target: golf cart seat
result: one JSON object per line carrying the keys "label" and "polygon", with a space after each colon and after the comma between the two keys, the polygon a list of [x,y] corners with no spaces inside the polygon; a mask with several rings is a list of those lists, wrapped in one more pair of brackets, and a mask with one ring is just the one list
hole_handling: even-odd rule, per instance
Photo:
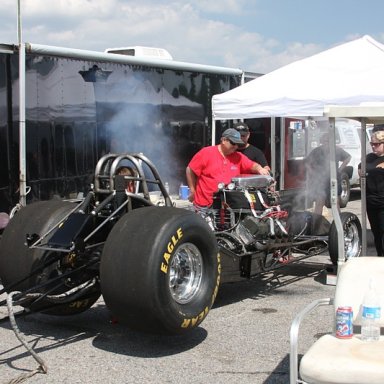
{"label": "golf cart seat", "polygon": [[[330,298],[322,299],[313,302],[296,315],[291,325],[290,336],[290,384],[302,383],[321,384],[327,383],[350,384],[375,384],[384,383],[384,336],[381,336],[379,341],[375,342],[362,341],[360,336],[362,308],[361,304],[365,293],[368,287],[370,278],[374,279],[375,286],[382,302],[380,326],[384,328],[384,257],[360,257],[350,259],[341,266],[337,280],[334,299]],[[335,338],[335,328],[317,340],[302,357],[299,369],[298,358],[298,339],[300,323],[309,312],[322,305],[334,305],[333,315],[334,319],[333,324],[336,324],[335,316],[336,310],[339,306],[351,306],[353,310],[354,337],[348,339]]]}

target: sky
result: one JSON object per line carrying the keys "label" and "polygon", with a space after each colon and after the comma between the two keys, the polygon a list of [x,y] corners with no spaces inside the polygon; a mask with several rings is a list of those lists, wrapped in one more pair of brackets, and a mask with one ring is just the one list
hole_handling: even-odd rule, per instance
{"label": "sky", "polygon": [[[164,48],[169,51],[174,60],[235,68],[258,73],[266,73],[292,62],[367,34],[384,44],[384,0],[378,0],[188,0],[44,0],[21,0],[22,40],[26,42],[87,50],[102,51],[110,47],[144,46]],[[0,43],[17,43],[17,0],[0,0]]]}

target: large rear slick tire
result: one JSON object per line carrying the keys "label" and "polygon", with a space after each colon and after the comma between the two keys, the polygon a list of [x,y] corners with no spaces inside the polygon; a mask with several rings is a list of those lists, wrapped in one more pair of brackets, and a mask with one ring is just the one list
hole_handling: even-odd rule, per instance
{"label": "large rear slick tire", "polygon": [[[40,268],[49,258],[58,255],[53,252],[28,248],[26,244],[26,236],[34,234],[43,235],[75,207],[73,203],[55,200],[32,203],[22,208],[10,221],[3,233],[0,244],[0,276],[3,285],[7,291],[24,291],[43,283],[51,278],[60,275],[60,260],[42,269]],[[27,300],[23,306],[32,310],[54,315],[70,315],[82,312],[92,306],[100,296],[100,290],[98,284],[82,296],[77,296],[75,300],[62,303],[53,303],[43,299],[36,304]],[[34,292],[45,293],[53,287],[46,286]],[[65,289],[61,288],[48,292],[52,294],[62,293]],[[80,279],[87,279],[85,270]],[[61,283],[57,280],[53,285],[57,286]],[[16,286],[10,286],[20,281]]]}
{"label": "large rear slick tire", "polygon": [[203,321],[211,307],[217,294],[220,278],[220,263],[215,236],[207,224],[199,215],[187,210],[170,207],[145,207],[133,211],[125,215],[116,223],[108,237],[102,253],[100,273],[102,294],[107,305],[119,321],[127,324],[134,329],[155,333],[181,334],[195,328]]}
{"label": "large rear slick tire", "polygon": [[[344,237],[344,243],[345,257],[343,261],[349,260],[347,259],[361,256],[362,244],[361,245],[362,231],[361,224],[358,218],[355,214],[348,212],[342,212],[340,215],[340,219],[341,219]],[[330,257],[333,264],[337,266],[339,252],[338,251],[338,239],[335,222],[332,222],[329,234],[329,240],[328,245]]]}

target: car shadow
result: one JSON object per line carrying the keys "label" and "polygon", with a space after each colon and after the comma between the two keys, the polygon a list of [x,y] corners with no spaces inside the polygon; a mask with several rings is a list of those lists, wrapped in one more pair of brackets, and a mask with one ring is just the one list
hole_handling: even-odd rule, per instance
{"label": "car shadow", "polygon": [[164,335],[152,334],[141,332],[137,332],[129,329],[123,325],[115,325],[114,329],[99,333],[93,340],[93,346],[101,350],[128,356],[144,358],[155,358],[176,355],[194,348],[205,340],[208,334],[202,325],[185,335]]}
{"label": "car shadow", "polygon": [[324,273],[324,271],[332,265],[328,255],[316,256],[316,261],[310,258],[288,264],[268,273],[262,273],[250,279],[246,279],[242,281],[231,283],[226,283],[221,285],[213,308],[216,308],[228,305],[247,299],[259,299],[274,294],[278,289],[301,280],[311,277],[322,283],[321,277]]}
{"label": "car shadow", "polygon": [[[184,335],[165,335],[151,334],[132,330],[114,320],[101,298],[94,306],[82,313],[68,317],[61,317],[39,314],[33,314],[16,319],[22,337],[26,338],[37,354],[58,348],[87,339],[92,339],[93,346],[99,349],[119,354],[147,358],[162,357],[181,353],[195,347],[204,341],[207,336],[207,331],[201,326]],[[20,350],[20,345],[14,337],[18,347],[11,347],[0,352],[0,366],[6,364],[13,367],[16,360],[26,357],[30,353],[25,350]],[[10,322],[2,322],[1,327],[11,330]]]}

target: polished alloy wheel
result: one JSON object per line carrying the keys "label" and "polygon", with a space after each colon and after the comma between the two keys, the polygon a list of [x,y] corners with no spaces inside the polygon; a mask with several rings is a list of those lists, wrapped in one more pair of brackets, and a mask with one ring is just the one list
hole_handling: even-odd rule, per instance
{"label": "polished alloy wheel", "polygon": [[203,271],[203,265],[202,256],[198,248],[193,243],[184,243],[177,249],[175,254],[171,261],[170,268],[169,285],[172,296],[177,303],[181,304],[185,304],[191,301],[198,292],[201,283]]}

